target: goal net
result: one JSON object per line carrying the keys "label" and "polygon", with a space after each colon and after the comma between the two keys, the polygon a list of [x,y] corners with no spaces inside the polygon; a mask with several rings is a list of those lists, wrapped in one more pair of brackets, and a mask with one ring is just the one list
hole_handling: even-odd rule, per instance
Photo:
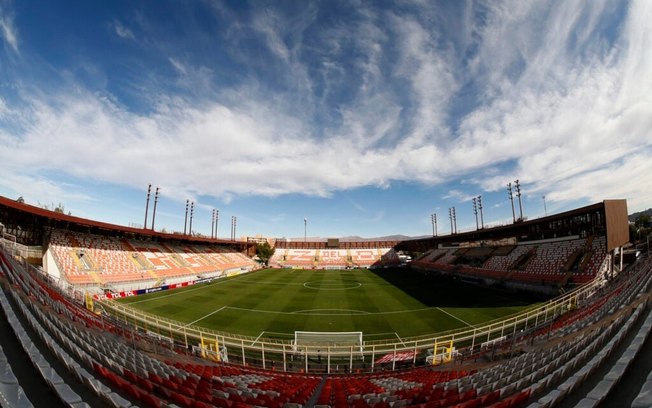
{"label": "goal net", "polygon": [[326,352],[327,350],[333,353],[347,353],[359,351],[361,354],[363,351],[363,332],[322,332],[300,331],[295,331],[294,348],[307,351],[311,354],[318,352]]}

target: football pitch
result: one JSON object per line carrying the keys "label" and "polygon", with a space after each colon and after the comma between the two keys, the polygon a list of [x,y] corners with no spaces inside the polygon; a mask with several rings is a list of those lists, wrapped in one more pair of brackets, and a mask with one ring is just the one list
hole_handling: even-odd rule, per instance
{"label": "football pitch", "polygon": [[536,301],[528,296],[429,275],[402,268],[391,268],[378,270],[312,270],[268,269],[178,289],[122,299],[120,301],[140,310],[173,319],[182,323],[236,334],[258,337],[294,338],[294,331],[362,331],[365,341],[427,335],[460,328],[468,328],[524,310]]}

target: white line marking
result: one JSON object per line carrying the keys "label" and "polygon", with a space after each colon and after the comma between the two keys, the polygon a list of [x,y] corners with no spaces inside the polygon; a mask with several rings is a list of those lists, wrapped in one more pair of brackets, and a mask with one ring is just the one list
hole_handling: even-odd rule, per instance
{"label": "white line marking", "polygon": [[465,324],[470,327],[476,327],[459,318],[444,310],[439,307],[434,307],[437,309],[441,311],[459,321]]}
{"label": "white line marking", "polygon": [[254,341],[254,342],[251,343],[251,347],[252,346],[257,343],[260,338],[265,332],[266,331],[262,331],[259,335]]}
{"label": "white line marking", "polygon": [[221,311],[227,307],[228,306],[224,306],[214,311],[210,313],[209,313],[202,317],[184,325],[184,327],[186,327],[198,322],[212,315]]}
{"label": "white line marking", "polygon": [[394,333],[401,343],[405,346],[407,345],[403,342],[402,338],[397,334],[399,333],[394,332]]}
{"label": "white line marking", "polygon": [[[349,309],[309,309],[307,310],[300,310],[289,313],[292,314],[297,314],[318,315],[322,316],[331,315],[335,315],[335,316],[339,315],[343,316],[362,315],[370,314],[369,312],[365,311]],[[338,313],[340,312],[354,312],[352,313]],[[322,312],[324,313],[317,313]],[[327,313],[332,312],[334,313]]]}
{"label": "white line marking", "polygon": [[[233,281],[240,278],[248,275],[248,273],[242,273],[242,274],[229,278],[225,277],[219,278],[212,281],[207,286],[203,283],[197,283],[190,286],[186,286],[186,288],[190,288],[192,289],[180,290],[177,289],[183,289],[183,287],[169,290],[171,293],[165,295],[152,297],[153,298],[146,299],[130,302],[126,302],[127,305],[135,304],[152,301],[179,295],[187,293],[205,289],[209,287],[227,282]],[[160,292],[152,292],[155,293],[162,293]]]}

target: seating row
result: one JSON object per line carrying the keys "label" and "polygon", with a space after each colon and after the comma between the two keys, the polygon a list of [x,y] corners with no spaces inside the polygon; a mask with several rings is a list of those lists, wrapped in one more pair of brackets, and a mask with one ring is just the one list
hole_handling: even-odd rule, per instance
{"label": "seating row", "polygon": [[60,271],[67,281],[74,285],[105,284],[134,281],[151,280],[155,281],[182,276],[195,276],[199,274],[235,269],[245,268],[252,269],[256,263],[244,254],[215,245],[176,245],[115,238],[89,234],[67,232],[55,230],[51,233],[49,249]]}

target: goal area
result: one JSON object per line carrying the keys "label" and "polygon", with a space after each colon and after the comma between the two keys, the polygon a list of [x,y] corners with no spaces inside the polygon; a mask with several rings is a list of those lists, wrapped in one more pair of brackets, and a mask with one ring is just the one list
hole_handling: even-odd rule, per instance
{"label": "goal area", "polygon": [[294,347],[297,349],[309,349],[312,351],[317,348],[322,348],[325,353],[326,350],[335,351],[347,351],[356,350],[363,352],[363,332],[325,332],[303,331],[295,331]]}

